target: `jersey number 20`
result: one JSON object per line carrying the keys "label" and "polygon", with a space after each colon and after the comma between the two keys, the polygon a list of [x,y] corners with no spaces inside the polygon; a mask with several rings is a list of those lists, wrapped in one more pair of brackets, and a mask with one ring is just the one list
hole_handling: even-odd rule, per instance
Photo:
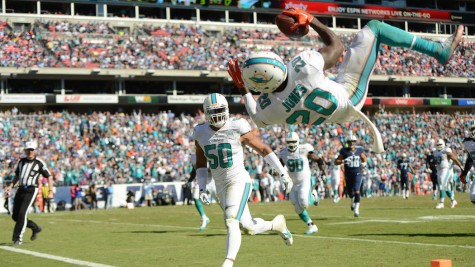
{"label": "jersey number 20", "polygon": [[298,110],[293,113],[285,120],[289,124],[298,124],[300,119],[300,124],[309,124],[310,116],[310,111],[313,111],[322,116],[310,124],[314,125],[318,125],[322,124],[325,120],[325,118],[332,114],[338,106],[338,102],[334,95],[330,93],[319,88],[315,88],[304,100],[304,105],[307,110]]}

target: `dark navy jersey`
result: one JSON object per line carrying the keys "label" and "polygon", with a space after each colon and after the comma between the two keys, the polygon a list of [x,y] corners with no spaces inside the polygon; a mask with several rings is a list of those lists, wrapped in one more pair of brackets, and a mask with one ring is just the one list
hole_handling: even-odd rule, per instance
{"label": "dark navy jersey", "polygon": [[364,151],[363,147],[357,145],[355,151],[352,151],[351,148],[342,148],[340,151],[340,155],[343,155],[343,159],[345,175],[352,174],[357,174],[361,172],[361,156],[364,152]]}
{"label": "dark navy jersey", "polygon": [[432,154],[428,154],[426,159],[426,163],[432,171],[436,170],[437,169],[436,166],[436,160],[433,154],[431,153]]}
{"label": "dark navy jersey", "polygon": [[406,160],[399,159],[397,162],[397,168],[400,170],[401,176],[406,177],[408,175],[409,167],[409,162],[406,158]]}

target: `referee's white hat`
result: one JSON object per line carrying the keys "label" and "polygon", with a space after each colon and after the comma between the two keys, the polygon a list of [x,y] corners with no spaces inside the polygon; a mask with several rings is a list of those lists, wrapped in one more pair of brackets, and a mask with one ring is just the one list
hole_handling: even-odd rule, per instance
{"label": "referee's white hat", "polygon": [[31,149],[36,150],[37,146],[37,143],[33,141],[30,141],[26,142],[25,150],[26,149]]}

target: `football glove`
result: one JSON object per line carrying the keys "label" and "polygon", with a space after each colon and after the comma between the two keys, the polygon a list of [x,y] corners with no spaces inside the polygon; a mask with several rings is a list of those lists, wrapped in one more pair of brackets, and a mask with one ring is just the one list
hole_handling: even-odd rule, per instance
{"label": "football glove", "polygon": [[283,11],[282,14],[292,17],[296,20],[296,23],[292,26],[291,26],[290,30],[293,31],[297,28],[301,26],[305,26],[309,25],[314,18],[315,17],[305,11],[297,8],[292,7]]}
{"label": "football glove", "polygon": [[464,184],[466,184],[466,174],[461,174],[460,179],[460,181]]}
{"label": "football glove", "polygon": [[237,88],[240,89],[244,88],[244,84],[241,71],[239,67],[238,60],[236,59],[231,59],[228,61],[228,65],[227,70]]}
{"label": "football glove", "polygon": [[209,197],[207,193],[207,192],[200,190],[200,195],[199,197],[201,202],[204,204],[209,206],[210,204]]}
{"label": "football glove", "polygon": [[291,179],[288,174],[281,174],[280,178],[281,184],[282,182],[283,189],[285,194],[289,194],[293,186],[293,183]]}

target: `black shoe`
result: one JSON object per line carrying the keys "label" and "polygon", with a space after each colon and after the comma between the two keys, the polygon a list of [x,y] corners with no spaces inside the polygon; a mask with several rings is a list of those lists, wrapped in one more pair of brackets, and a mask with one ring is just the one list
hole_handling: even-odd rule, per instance
{"label": "black shoe", "polygon": [[16,240],[18,241],[13,241],[15,242],[11,245],[14,247],[20,246],[22,243],[22,241]]}
{"label": "black shoe", "polygon": [[42,230],[42,229],[41,227],[37,227],[39,228],[35,231],[34,229],[31,237],[32,242],[33,241],[37,239],[38,232],[39,234]]}

